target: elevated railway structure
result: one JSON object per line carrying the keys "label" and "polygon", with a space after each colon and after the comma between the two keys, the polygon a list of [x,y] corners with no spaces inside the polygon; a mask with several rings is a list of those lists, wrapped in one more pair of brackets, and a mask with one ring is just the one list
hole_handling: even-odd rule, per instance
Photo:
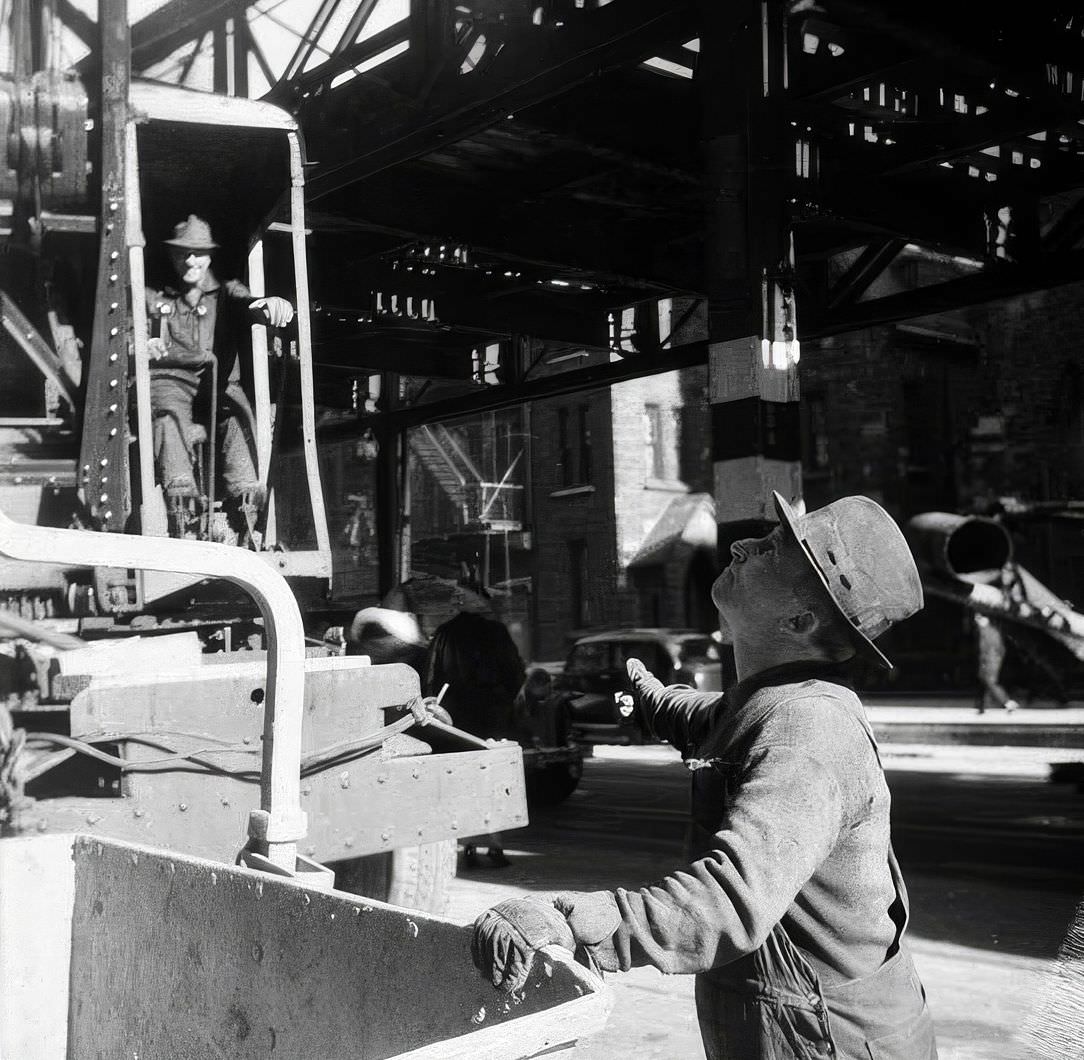
{"label": "elevated railway structure", "polygon": [[[226,264],[256,292],[289,287],[299,312],[296,330],[275,336],[254,324],[251,389],[259,464],[268,497],[242,544],[291,580],[309,615],[332,606],[340,527],[329,528],[317,450],[342,441],[365,443],[374,455],[379,594],[403,576],[402,472],[409,428],[696,364],[709,364],[716,508],[721,546],[765,522],[772,489],[801,496],[799,367],[803,341],[1084,280],[1084,24],[1072,5],[1048,1],[976,15],[970,5],[798,0],[320,0],[99,0],[10,0],[0,38],[2,305],[6,388],[0,398],[0,508],[19,521],[163,537],[169,530],[153,477],[145,334],[138,293],[169,225],[195,211],[221,233]],[[4,606],[19,619],[52,622],[52,637],[194,630],[225,645],[261,634],[255,613],[199,575],[144,574],[136,563],[61,570],[38,559],[35,567],[0,567]],[[471,522],[514,524],[506,472],[489,477],[435,425],[413,456],[433,463]],[[884,281],[891,263],[920,256],[938,264],[903,290]],[[219,541],[213,472],[206,478],[198,536]],[[363,853],[390,854],[393,828],[381,828]],[[379,708],[401,705],[411,688],[383,686]],[[447,842],[464,823],[448,815],[432,840]],[[316,858],[347,857],[346,834]],[[470,820],[496,828],[500,822],[475,805]],[[510,784],[505,823],[523,811]],[[47,667],[21,659],[40,686]],[[419,772],[436,769],[412,743]],[[585,357],[548,356],[556,348],[588,351]]]}

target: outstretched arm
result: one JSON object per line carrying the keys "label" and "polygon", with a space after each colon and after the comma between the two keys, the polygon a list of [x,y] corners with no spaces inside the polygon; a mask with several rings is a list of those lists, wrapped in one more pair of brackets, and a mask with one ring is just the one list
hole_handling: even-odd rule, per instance
{"label": "outstretched arm", "polygon": [[[545,899],[566,918],[574,939],[603,970],[624,970],[649,963],[667,973],[694,973],[729,963],[759,947],[836,843],[846,816],[837,770],[840,756],[825,752],[825,744],[807,751],[801,733],[797,739],[769,740],[752,757],[738,778],[739,785],[708,855],[652,885],[632,890],[558,893]],[[488,971],[485,945],[475,946],[476,964]],[[519,900],[538,902],[542,897]]]}
{"label": "outstretched arm", "polygon": [[626,667],[641,716],[647,728],[659,739],[669,742],[685,755],[699,744],[710,729],[723,703],[723,695],[717,692],[701,692],[686,686],[665,686],[649,672],[639,659],[632,658],[627,661]]}

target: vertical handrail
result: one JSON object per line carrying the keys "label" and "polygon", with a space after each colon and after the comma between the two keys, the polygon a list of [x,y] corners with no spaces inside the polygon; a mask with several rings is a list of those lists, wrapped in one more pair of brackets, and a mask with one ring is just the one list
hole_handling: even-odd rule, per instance
{"label": "vertical handrail", "polygon": [[300,807],[300,767],[304,695],[304,630],[298,604],[285,579],[253,552],[215,543],[41,527],[17,523],[0,511],[0,556],[28,562],[84,566],[105,566],[185,573],[230,581],[248,592],[256,602],[264,619],[268,650],[267,688],[264,704],[264,729],[260,811],[250,818],[250,835],[270,862],[292,874],[297,864],[297,843],[307,831],[306,816]]}
{"label": "vertical handrail", "polygon": [[290,222],[296,289],[299,367],[300,371],[303,447],[310,502],[318,550],[330,558],[331,546],[320,476],[316,440],[315,407],[306,241],[304,210],[304,169],[302,144],[299,132],[293,131],[288,134],[291,173]]}
{"label": "vertical handrail", "polygon": [[[261,486],[267,487],[269,475],[272,439],[267,334],[266,325],[262,322],[251,324],[251,340],[254,408],[256,424],[255,435],[258,476]],[[255,241],[248,254],[248,287],[254,298],[263,298],[266,294],[264,262],[264,244],[262,238]]]}

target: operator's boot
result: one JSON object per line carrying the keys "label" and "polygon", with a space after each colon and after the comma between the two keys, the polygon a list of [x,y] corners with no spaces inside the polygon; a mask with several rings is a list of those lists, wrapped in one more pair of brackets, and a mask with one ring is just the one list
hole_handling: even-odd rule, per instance
{"label": "operator's boot", "polygon": [[198,538],[199,532],[198,489],[192,480],[173,479],[165,486],[165,492],[167,511],[167,523],[169,535],[174,538],[189,539]]}

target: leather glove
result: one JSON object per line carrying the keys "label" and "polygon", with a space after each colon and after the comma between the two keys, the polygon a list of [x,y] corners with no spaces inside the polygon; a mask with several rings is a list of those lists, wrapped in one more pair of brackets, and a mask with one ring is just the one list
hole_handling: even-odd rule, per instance
{"label": "leather glove", "polygon": [[543,946],[557,944],[571,951],[575,946],[575,938],[566,918],[551,903],[531,897],[505,901],[482,913],[475,921],[471,947],[474,964],[496,987],[512,994],[523,989],[530,971],[534,951]]}

